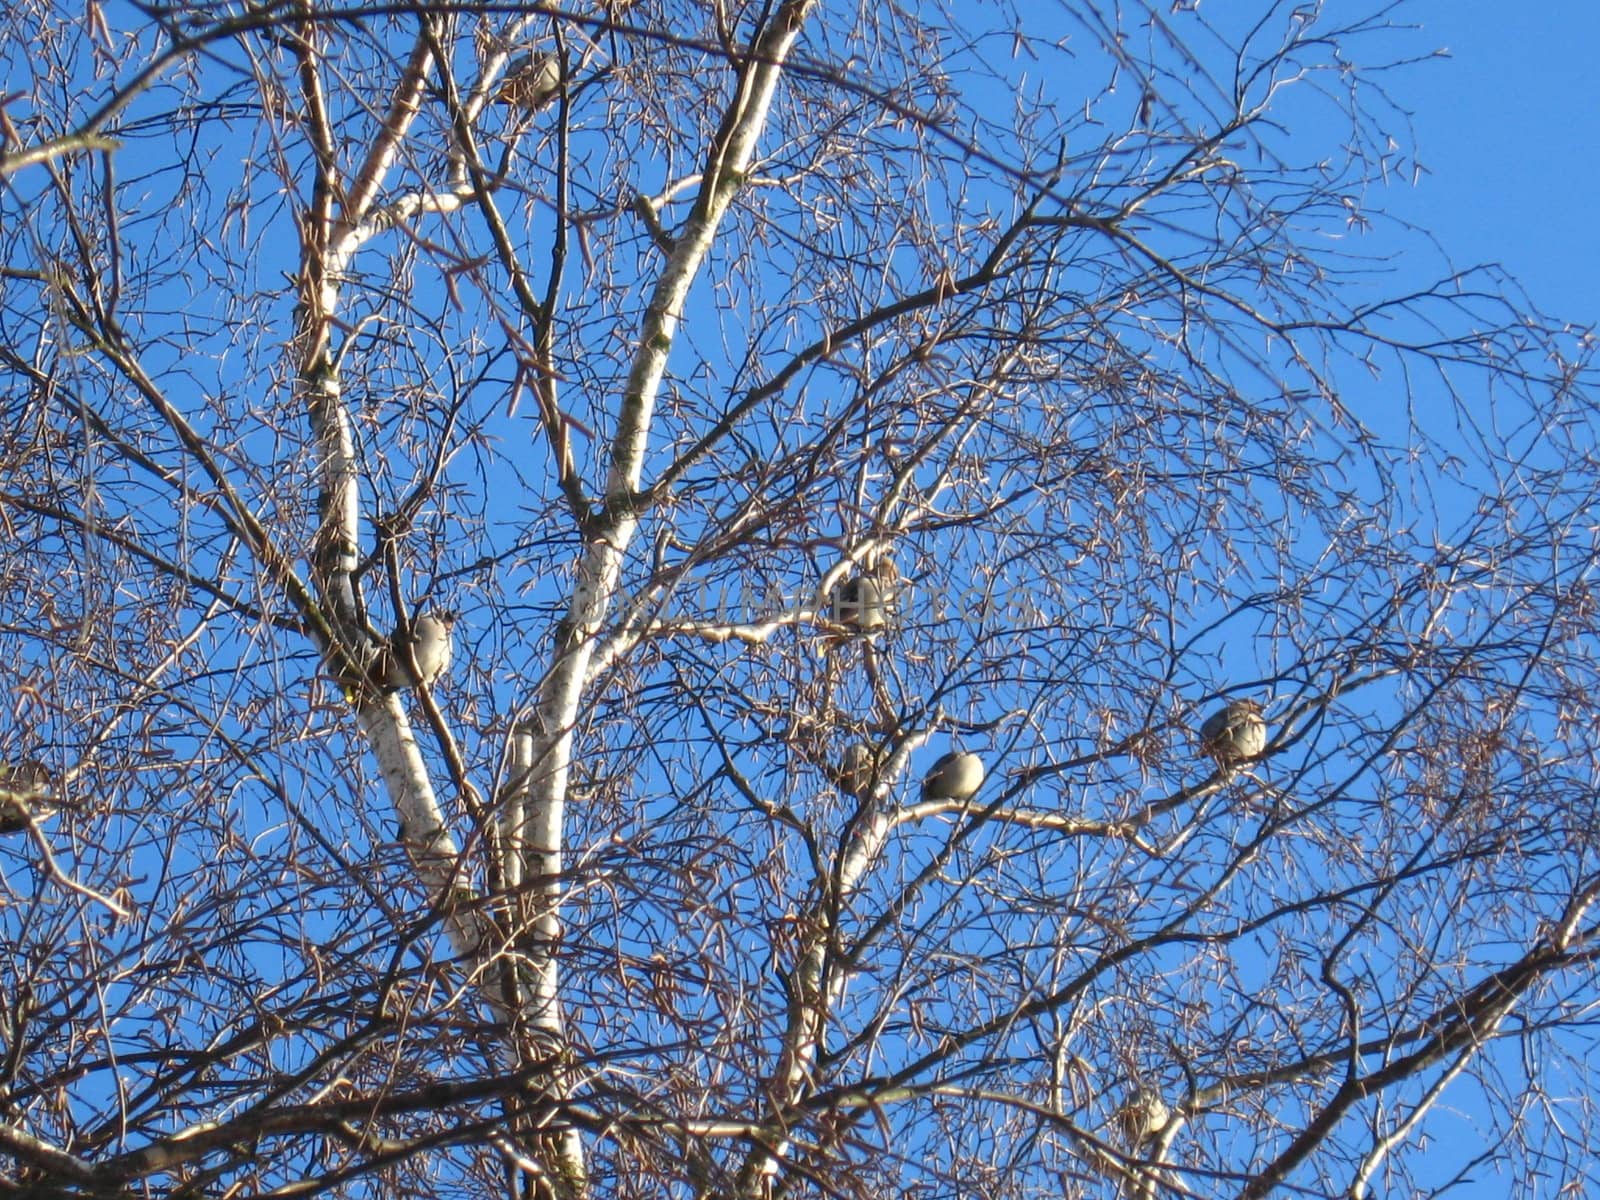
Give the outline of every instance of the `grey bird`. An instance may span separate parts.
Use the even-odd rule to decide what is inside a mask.
[[[1199,728],[1200,749],[1223,766],[1254,758],[1263,752],[1267,743],[1267,726],[1262,714],[1262,706],[1254,700],[1243,699],[1231,701],[1207,718]]]
[[[376,673],[386,689],[393,690],[420,684],[429,686],[448,669],[452,660],[452,631],[457,618],[455,613],[435,610],[412,622],[410,630],[398,629],[380,655]]]
[[[921,794],[922,800],[948,800],[965,801],[977,792],[985,777],[985,769],[982,759],[974,753],[952,750],[937,759],[922,780]]]
[[[886,627],[894,601],[893,586],[873,576],[858,576],[841,583],[830,595],[830,615],[836,623],[855,627],[864,633],[876,632]]]
[[[561,84],[561,65],[558,57],[554,52],[545,51],[536,53],[524,53],[512,60],[495,94],[495,99],[530,112],[537,110],[558,94]]]
[[[16,832],[28,828],[30,816],[36,816],[40,808],[49,798],[53,782],[51,774],[43,764],[31,760],[14,763],[0,763],[0,833]]]
[[[839,785],[845,793],[859,798],[871,791],[883,764],[883,755],[879,750],[865,742],[855,742],[848,747],[842,757],[838,778]]]
[[[1148,1088],[1141,1088],[1113,1115],[1129,1149],[1137,1151],[1148,1140],[1157,1136],[1168,1124],[1171,1118],[1171,1111],[1159,1092]]]

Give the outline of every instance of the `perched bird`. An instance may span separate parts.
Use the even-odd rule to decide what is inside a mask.
[[[882,755],[876,748],[865,742],[856,742],[849,746],[842,757],[838,778],[839,785],[845,793],[860,798],[872,789],[882,765]]]
[[[1219,765],[1227,765],[1253,758],[1265,749],[1267,742],[1267,726],[1262,714],[1262,706],[1254,700],[1245,699],[1231,701],[1204,721],[1199,730],[1200,750],[1215,759]]]
[[[1160,1093],[1152,1089],[1142,1088],[1135,1092],[1126,1103],[1114,1114],[1114,1118],[1130,1150],[1138,1150],[1146,1141],[1159,1135],[1169,1123],[1172,1114]]]
[[[836,623],[854,627],[863,633],[872,633],[885,629],[896,604],[896,590],[893,582],[881,574],[854,577],[839,584],[830,595],[830,615]]]
[[[392,690],[418,685],[430,685],[448,669],[452,658],[452,630],[457,618],[456,613],[437,611],[428,613],[413,622],[410,629],[397,629],[379,656],[376,673],[385,689]]]
[[[561,84],[561,64],[557,54],[547,51],[535,53],[524,53],[511,61],[495,95],[495,99],[530,112],[537,110],[558,94]]]
[[[0,763],[0,833],[16,832],[27,828],[29,819],[50,796],[52,785],[51,772],[42,764],[32,760],[13,763]]]
[[[977,754],[952,749],[937,760],[923,778],[921,793],[922,800],[943,799],[965,801],[977,792],[985,776],[985,766]]]

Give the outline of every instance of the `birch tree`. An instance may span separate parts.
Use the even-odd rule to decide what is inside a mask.
[[[0,597],[0,1191],[34,1196],[987,1197],[1323,1196],[1576,1195],[1595,1187],[1592,1056],[1597,918],[1595,418],[1590,336],[1547,319],[1496,269],[1455,270],[1382,214],[1385,189],[1418,169],[1399,88],[1429,44],[1386,5],[1117,3],[824,5],[814,0],[575,0],[573,4],[21,3],[0,16],[0,398]],[[980,757],[977,791],[952,772],[919,786],[940,752]]]

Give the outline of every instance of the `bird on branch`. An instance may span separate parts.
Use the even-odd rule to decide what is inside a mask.
[[[1224,767],[1254,758],[1262,753],[1267,743],[1267,728],[1261,704],[1248,698],[1229,702],[1205,720],[1199,730],[1200,749]]]
[[[431,685],[449,668],[453,653],[453,629],[458,616],[453,612],[433,611],[415,620],[410,627],[397,629],[381,652],[375,668],[375,676],[386,690],[392,691],[407,687]]]
[[[985,777],[985,769],[982,759],[974,753],[952,750],[936,760],[923,779],[921,794],[922,800],[947,800],[966,801],[977,792]]]

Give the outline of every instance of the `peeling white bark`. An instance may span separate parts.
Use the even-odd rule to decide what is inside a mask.
[[[843,915],[869,870],[881,855],[902,815],[892,799],[893,784],[903,776],[911,754],[925,742],[929,731],[921,731],[904,739],[882,768],[875,791],[866,799],[864,819],[846,834],[846,842],[840,848],[832,902],[825,896],[811,917],[804,947],[790,980],[792,996],[790,1019],[771,1092],[774,1104],[783,1108],[801,1099],[811,1079],[829,1015],[842,1000],[848,973],[828,970],[828,956],[835,943],[834,914]],[[784,1145],[755,1151],[746,1160],[736,1179],[735,1195],[753,1200],[765,1194],[769,1181],[780,1169]]]
[[[385,789],[402,823],[403,837],[419,876],[431,895],[444,901],[444,926],[455,957],[470,962],[497,944],[490,925],[478,909],[462,910],[448,902],[471,878],[461,862],[460,849],[448,830],[430,776],[399,694],[378,699],[358,710],[358,720],[377,761]]]
[[[815,0],[788,0],[757,37],[711,153],[695,203],[650,299],[620,410],[602,510],[591,527],[557,650],[533,715],[519,723],[512,735],[500,820],[505,859],[499,866],[508,886],[522,890],[527,927],[513,933],[531,994],[519,996],[521,1026],[563,1037],[557,957],[566,796],[571,776],[572,738],[601,629],[640,519],[631,506],[643,474],[655,405],[688,293],[745,178],[781,76],[783,65]],[[380,129],[359,169],[342,191],[346,201],[336,220],[324,205],[307,239],[310,327],[317,331],[303,361],[322,499],[319,562],[324,596],[341,636],[364,642],[352,575],[359,563],[360,479],[350,415],[345,408],[326,337],[351,260],[366,239],[389,225],[391,213],[371,211],[421,103],[433,58],[427,37],[419,38]],[[359,716],[421,876],[432,892],[448,900],[466,880],[458,848],[448,833],[426,766],[398,697],[363,703]],[[495,945],[485,916],[445,904],[447,931],[456,954],[472,959]],[[575,1132],[559,1136],[557,1169],[577,1192],[584,1188],[583,1149]],[[880,843],[893,822],[880,814],[859,834],[865,844]],[[459,196],[417,202],[416,210],[449,208]],[[814,1032],[796,1043],[798,1059],[815,1052]],[[821,958],[807,973],[821,974]]]
[[[600,630],[640,520],[630,505],[643,474],[654,408],[687,295],[712,246],[721,221],[740,186],[769,113],[783,65],[815,0],[788,0],[757,39],[715,145],[693,209],[649,301],[617,421],[617,433],[604,492],[605,508],[587,542],[553,665],[545,680],[535,716],[519,725],[510,757],[513,786],[505,801],[504,839],[520,863],[506,865],[507,879],[537,879],[532,935],[526,948],[532,967],[534,995],[527,1000],[526,1016],[538,1028],[563,1036],[557,958],[566,797],[571,777],[572,740]],[[581,1169],[581,1146],[575,1132],[562,1140],[567,1162]]]
[[[588,543],[570,602],[565,636],[543,688],[537,720],[526,723],[517,735],[528,743],[511,756],[523,793],[511,801],[509,823],[521,825],[507,840],[523,849],[527,872],[544,878],[538,942],[553,946],[562,854],[565,798],[570,778],[572,736],[600,629],[639,521],[629,504],[642,476],[654,408],[689,289],[705,261],[720,223],[749,166],[787,57],[815,0],[789,0],[757,39],[689,218],[649,302],[622,403],[605,492],[608,519]],[[540,994],[534,998],[534,1009],[559,1033],[557,978],[552,959],[539,965]]]

